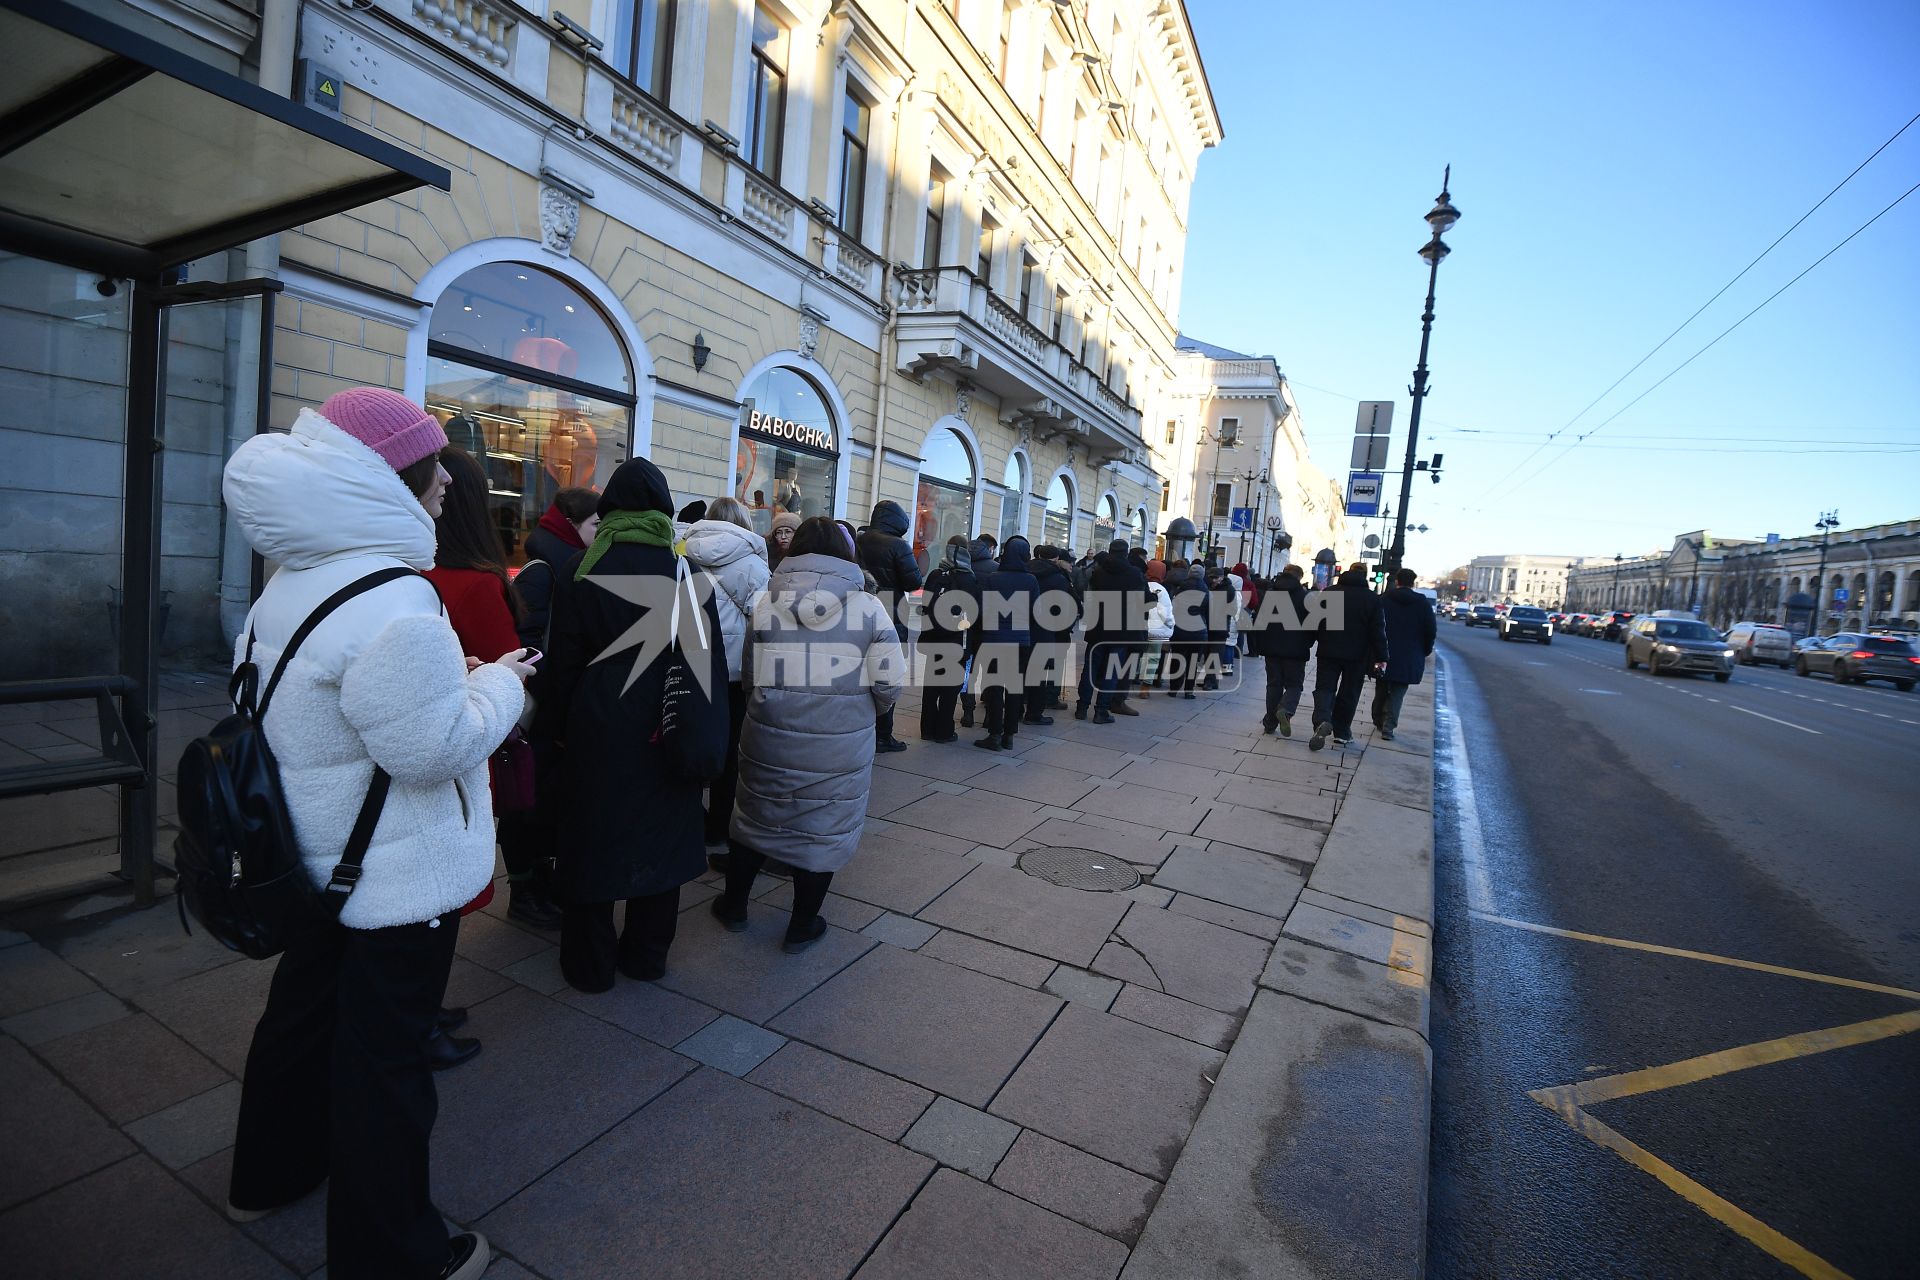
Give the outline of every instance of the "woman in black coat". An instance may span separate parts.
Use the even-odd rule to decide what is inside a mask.
[[[1278,728],[1284,736],[1291,736],[1291,718],[1298,708],[1304,686],[1306,665],[1313,648],[1315,633],[1303,625],[1307,595],[1300,566],[1291,564],[1267,587],[1249,635],[1250,651],[1264,660],[1266,676],[1264,730],[1270,735]]]
[[[1169,593],[1174,611],[1174,634],[1171,646],[1176,660],[1171,674],[1170,696],[1175,692],[1188,699],[1195,698],[1193,688],[1208,653],[1208,630],[1209,606],[1204,569],[1199,565],[1176,560],[1169,566],[1164,584]]]
[[[641,981],[660,978],[676,928],[680,887],[705,871],[703,787],[721,772],[728,743],[727,665],[716,606],[673,546],[672,496],[662,472],[646,459],[632,459],[615,470],[597,507],[601,521],[594,540],[555,599],[549,651],[539,690],[535,737],[559,748],[561,793],[555,890],[563,906],[560,963],[568,984],[585,992],[606,991],[618,971]],[[627,902],[625,926],[616,943],[612,906]]]
[[[920,730],[923,741],[950,742],[957,738],[953,713],[966,674],[965,665],[970,645],[969,634],[978,613],[978,583],[972,570],[968,538],[957,533],[948,540],[942,562],[926,577],[923,604],[923,629],[917,642],[925,663]]]

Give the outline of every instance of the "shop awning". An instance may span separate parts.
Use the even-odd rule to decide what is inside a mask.
[[[54,0],[0,0],[0,247],[117,276],[150,278],[173,266],[343,210],[426,185],[449,188],[448,170],[100,17]]]

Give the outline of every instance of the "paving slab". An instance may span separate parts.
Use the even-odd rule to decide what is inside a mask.
[[[0,1109],[0,1209],[16,1204],[122,1158],[136,1150],[132,1142],[108,1125],[85,1101],[16,1042],[0,1038],[0,1097],[7,1101]],[[16,1264],[13,1258],[7,1258],[9,1270]]]
[[[235,1077],[242,1075],[253,1032],[264,1006],[277,960],[227,965],[135,996],[134,1003]]]
[[[1144,867],[1155,868],[1161,865],[1174,847],[1173,841],[1164,830],[1094,812],[1075,813],[1071,820],[1053,816],[1028,836],[1039,846],[1090,848]]]
[[[1245,776],[1280,782],[1310,790],[1321,791],[1332,787],[1339,771],[1321,763],[1318,755],[1309,757],[1303,743],[1297,756],[1291,749],[1290,740],[1269,738],[1268,742],[1285,744],[1269,753],[1257,749],[1241,757],[1235,772]],[[1296,732],[1311,732],[1297,727]]]
[[[499,970],[500,975],[542,994],[552,996],[567,988],[567,982],[559,963],[559,947],[546,946],[527,957]]]
[[[1271,941],[1279,937],[1283,926],[1283,921],[1275,917],[1241,909],[1184,893],[1176,893],[1167,905],[1170,911],[1219,924],[1234,930]]]
[[[1299,903],[1288,916],[1285,935],[1413,974],[1424,975],[1430,972],[1430,942],[1423,937],[1307,903]]]
[[[1103,1011],[1109,1007],[1121,989],[1121,982],[1114,978],[1064,964],[1056,966],[1043,985],[1043,989],[1064,999]]]
[[[934,938],[918,949],[919,953],[1024,986],[1038,988],[1058,965],[1053,960],[973,937],[968,934],[952,930],[941,930]]]
[[[938,1171],[856,1274],[854,1280],[1100,1280],[1112,1280],[1126,1259],[1126,1245],[1010,1194],[949,1169]]]
[[[304,1276],[322,1272],[327,1258],[325,1232],[327,1189],[325,1184],[297,1201],[240,1228],[243,1233]],[[223,1217],[231,1180],[232,1148],[227,1148],[179,1172],[178,1177],[201,1196],[218,1217]]]
[[[1155,1181],[1034,1132],[1024,1129],[993,1174],[993,1184],[1037,1205],[1127,1243],[1136,1239],[1161,1188]]]
[[[1333,821],[1338,803],[1335,796],[1287,783],[1237,775],[1228,781],[1218,797],[1221,803],[1252,809],[1327,826]]]
[[[656,983],[622,980],[606,993],[586,994],[569,988],[558,993],[556,999],[663,1047],[671,1047],[721,1016],[717,1010],[669,990]]]
[[[991,1112],[1150,1177],[1165,1178],[1196,1118],[1223,1056],[1197,1044],[1112,1015],[1070,1003],[988,1107]]]
[[[1433,816],[1429,812],[1364,798],[1348,798],[1330,833],[1313,874],[1312,887],[1333,895],[1431,923],[1433,916]]]
[[[1059,999],[908,951],[882,946],[874,950],[773,1021],[774,1030],[975,1106],[984,1106],[1040,1036],[1062,1004]]]
[[[1233,1016],[1170,996],[1154,988],[1129,982],[1124,985],[1109,1011],[1114,1014],[1210,1048],[1226,1049],[1233,1040],[1238,1022]]]
[[[1253,999],[1255,983],[1268,957],[1267,942],[1216,924],[1136,903],[1115,929],[1116,937],[1145,964],[1155,981],[1145,984],[1176,997],[1230,1014],[1244,1011]],[[1110,943],[1101,955],[1110,963],[1116,944]],[[1115,975],[1137,982],[1131,964],[1128,972]],[[1093,966],[1100,972],[1115,972],[1100,961]]]
[[[1414,1031],[1425,1039],[1429,1032],[1429,988],[1426,976],[1389,968],[1340,950],[1331,950],[1291,938],[1283,938],[1275,947],[1260,980],[1260,986]]]
[[[1113,781],[1125,786],[1140,786],[1201,800],[1211,800],[1217,796],[1230,776],[1212,767],[1202,767],[1165,758],[1135,761],[1115,775]]]
[[[998,1164],[1021,1131],[1016,1125],[945,1097],[937,1098],[901,1140],[904,1145],[931,1157],[943,1165],[958,1169],[984,1181],[990,1178]]]
[[[211,1090],[230,1078],[228,1074],[146,1014],[134,1014],[44,1043],[38,1052],[62,1078],[116,1124],[124,1124]]]
[[[186,1099],[126,1125],[124,1131],[168,1169],[179,1170],[233,1144],[242,1088],[238,1081],[227,1081],[205,1092]]]
[[[471,1062],[436,1077],[440,1109],[432,1144],[435,1200],[442,1211],[457,1221],[470,1222],[495,1207],[679,1080],[695,1064],[582,1012],[520,987],[474,1008],[469,1030],[482,1036],[486,1049]]]
[[[964,795],[933,793],[892,814],[889,821],[937,832],[951,833],[964,832],[972,841],[1004,847],[1041,824],[1045,820],[1038,812],[1038,805],[1032,801],[980,792],[970,792]]]
[[[1424,1260],[1430,1056],[1414,1033],[1264,990],[1257,998],[1200,1120],[1191,1135],[1123,1273],[1124,1280],[1187,1280],[1201,1276],[1232,1276],[1258,1280],[1313,1276],[1418,1277]]]
[[[850,932],[860,932],[883,914],[882,908],[829,891],[822,903],[819,913],[829,924]],[[791,914],[794,887],[790,879],[776,879],[771,888],[755,896],[755,901]]]
[[[1070,807],[1077,812],[1121,820],[1158,831],[1191,833],[1209,809],[1209,798],[1161,789],[1142,783],[1119,784],[1116,779],[1115,784],[1089,794]]]
[[[965,735],[968,731],[960,730],[963,736],[959,742],[948,744],[924,744],[910,739],[908,752],[888,754],[884,768],[929,778],[963,782],[995,764],[997,760],[993,754],[973,749]]]
[[[290,1280],[295,1274],[220,1216],[150,1158],[138,1157],[120,1162],[0,1216],[0,1240],[5,1240],[8,1273],[37,1280],[90,1280],[137,1275],[142,1280]]]
[[[510,979],[456,955],[451,966],[446,993],[443,997],[443,1004],[449,1007],[471,1006],[493,997],[513,985]]]
[[[1039,764],[1093,777],[1113,777],[1130,762],[1127,753],[1108,747],[1073,740],[1053,739],[1039,744],[1022,757],[1023,763]]]
[[[826,935],[799,955],[788,955],[781,950],[789,914],[755,902],[749,909],[749,928],[743,933],[730,933],[704,909],[683,915],[661,986],[751,1022],[764,1024],[768,1019],[823,983],[875,944],[873,940],[829,925]]]
[[[1097,784],[1093,775],[1064,768],[1057,768],[1023,758],[1016,763],[1002,763],[970,779],[967,786],[997,794],[1013,796],[1043,804],[1067,807],[1094,790]]]
[[[884,816],[931,793],[933,789],[925,776],[876,765],[873,770],[866,811],[871,816]]]
[[[1341,914],[1408,932],[1423,938],[1432,937],[1431,926],[1424,922],[1318,891],[1310,885],[1302,891],[1299,900],[1300,904],[1310,904]]]
[[[1285,918],[1306,880],[1291,864],[1263,853],[1223,843],[1213,843],[1204,849],[1177,848],[1154,876],[1154,884],[1265,916]]]
[[[889,912],[882,914],[863,930],[864,936],[909,950],[916,950],[940,931],[935,926],[911,917]]]
[[[919,913],[921,920],[1076,965],[1089,965],[1131,902],[1114,895],[1063,888],[1011,868],[981,866]]]
[[[32,942],[0,949],[0,1017],[9,1017],[88,994],[99,989],[92,980],[45,947]]]
[[[665,1276],[780,1277],[784,1280],[841,1280],[859,1263],[912,1198],[933,1166],[930,1160],[796,1102],[711,1069],[701,1069],[478,1223],[492,1241],[540,1274],[558,1280],[653,1280]]]
[[[96,990],[0,1020],[0,1031],[29,1046],[35,1046],[128,1016],[131,1011],[119,998],[106,991]]]
[[[1175,761],[1184,765],[1228,772],[1233,771],[1244,752],[1244,746],[1213,745],[1172,737],[1148,746],[1145,755],[1159,761]]]
[[[488,911],[480,911],[462,918],[456,945],[457,954],[487,969],[502,970],[552,945],[548,938],[510,923]],[[502,896],[496,892],[496,902]]]
[[[1326,833],[1293,824],[1269,812],[1224,803],[1215,805],[1194,833],[1207,839],[1254,850],[1302,864],[1311,864],[1319,857]]]
[[[903,828],[887,834],[865,833],[854,856],[834,878],[834,893],[904,914],[913,915],[975,867],[963,854],[931,849],[917,843],[912,828]]]
[[[1350,797],[1374,800],[1430,811],[1434,800],[1434,771],[1432,758],[1424,753],[1382,751],[1377,753],[1370,751],[1348,791]]]
[[[890,1141],[898,1141],[934,1100],[933,1092],[798,1041],[790,1041],[746,1077],[751,1083],[776,1092]]]
[[[188,936],[175,911],[123,908],[78,921],[42,936],[42,941],[66,961],[109,990],[124,997],[161,987],[191,975],[237,963],[248,963],[198,929]]]
[[[757,1067],[786,1043],[784,1037],[729,1015],[723,1015],[674,1046],[675,1052],[732,1075],[744,1076]]]

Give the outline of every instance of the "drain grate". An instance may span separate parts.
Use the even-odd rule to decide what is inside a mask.
[[[1121,859],[1092,850],[1080,848],[1042,847],[1023,852],[1018,859],[1019,868],[1027,874],[1060,886],[1089,891],[1120,892],[1134,887],[1142,881],[1138,871]]]

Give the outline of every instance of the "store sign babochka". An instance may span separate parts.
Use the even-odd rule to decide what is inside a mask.
[[[831,431],[826,428],[806,424],[782,418],[754,409],[749,409],[744,424],[745,429],[760,436],[787,441],[809,448],[831,453],[836,450]]]

